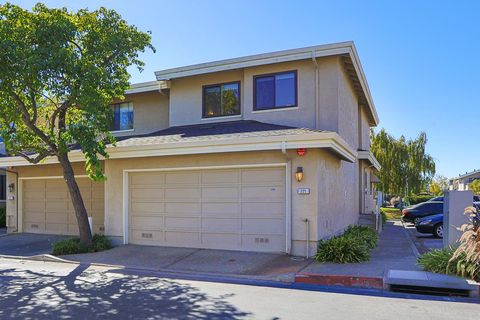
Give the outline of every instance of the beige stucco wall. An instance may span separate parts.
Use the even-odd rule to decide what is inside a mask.
[[[155,92],[151,92],[126,95],[124,102],[133,102],[134,114],[134,130],[121,132],[121,130],[113,133],[117,137],[144,134],[153,132],[169,127],[169,105],[168,96],[157,91]]]
[[[362,107],[358,110],[360,111],[359,122],[360,129],[359,132],[360,136],[359,141],[359,149],[364,150],[370,150],[370,127],[368,119],[367,111],[364,109],[367,107]]]

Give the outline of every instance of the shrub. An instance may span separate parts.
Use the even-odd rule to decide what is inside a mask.
[[[430,199],[434,197],[431,195],[413,195],[415,196],[410,196],[408,197],[408,201],[410,205],[414,205],[420,203],[428,201]]]
[[[455,249],[451,248],[449,249],[435,249],[424,254],[423,254],[418,258],[417,263],[419,265],[426,271],[437,273],[450,274],[456,274],[456,267],[455,263],[451,263],[450,260],[452,257]]]
[[[6,208],[0,208],[0,228],[5,228],[6,226]]]
[[[374,249],[377,245],[378,237],[376,231],[369,227],[365,226],[362,226],[356,225],[354,226],[349,226],[344,233],[343,237],[348,237],[355,238],[360,242],[361,242],[365,245],[370,249]]]
[[[103,235],[95,234],[92,240],[93,243],[91,247],[84,246],[80,243],[80,239],[77,237],[71,238],[64,240],[58,242],[53,245],[53,255],[65,255],[72,254],[87,253],[103,251],[110,249],[111,245],[107,237]]]
[[[346,230],[343,235],[334,237],[330,239],[319,241],[317,253],[315,257],[316,260],[322,262],[349,263],[355,263],[367,261],[370,259],[370,251],[377,246],[378,237],[375,231],[369,227],[361,226],[349,226]]]
[[[320,240],[317,253],[315,257],[316,260],[322,262],[349,263],[355,263],[368,261],[370,257],[369,250],[367,246],[356,239],[352,237],[345,237],[342,236],[338,237],[334,237],[328,240]]]

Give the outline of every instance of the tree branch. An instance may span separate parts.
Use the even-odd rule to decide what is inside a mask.
[[[21,152],[18,152],[15,154],[25,159],[29,162],[33,164],[37,164],[44,159],[49,156],[54,156],[55,154],[53,151],[49,150],[44,150],[33,158],[25,153]]]

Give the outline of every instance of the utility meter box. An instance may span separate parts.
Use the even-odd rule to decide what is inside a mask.
[[[443,228],[444,232],[443,241],[443,247],[447,248],[450,246],[456,246],[458,241],[463,233],[459,229],[464,224],[468,223],[468,217],[464,214],[465,208],[473,205],[473,195],[472,191],[447,191],[444,196],[444,223]]]

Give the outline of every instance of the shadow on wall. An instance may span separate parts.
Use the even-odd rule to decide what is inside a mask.
[[[142,277],[124,274],[120,270],[107,275],[97,271],[93,272],[88,270],[88,265],[80,265],[65,276],[12,269],[1,270],[2,285],[0,289],[1,300],[0,319],[50,319],[54,318],[71,319],[112,319],[237,319],[247,317],[249,313],[239,311],[225,300],[232,295],[212,297],[191,286],[168,279],[160,279],[152,277]]]

